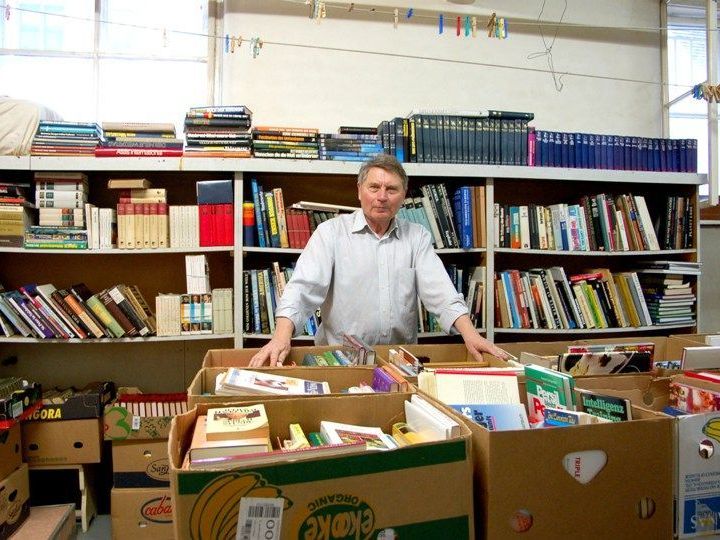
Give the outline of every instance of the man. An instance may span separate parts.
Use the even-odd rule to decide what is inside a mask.
[[[441,260],[434,251],[430,234],[421,225],[395,218],[406,196],[408,179],[403,167],[394,157],[382,154],[363,164],[358,175],[358,197],[362,209],[350,214],[343,214],[318,226],[298,260],[293,274],[275,311],[275,336],[251,359],[250,366],[281,365],[291,349],[291,337],[302,328],[306,319],[317,307],[321,305],[322,322],[315,337],[315,344],[341,344],[343,333],[359,336],[369,344],[394,344],[415,343],[417,339],[418,295],[428,310],[436,315],[442,328],[449,333],[455,331],[461,334],[468,350],[480,361],[483,350],[504,359],[509,355],[479,335],[471,322],[466,304],[451,282]]]

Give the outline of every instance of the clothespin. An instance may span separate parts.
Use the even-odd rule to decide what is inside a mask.
[[[231,53],[234,53],[235,51],[236,43],[236,39],[234,35],[231,39]]]
[[[439,27],[439,34],[442,34],[444,30],[444,16],[445,15],[441,14],[439,16],[439,23],[438,21]]]
[[[470,35],[470,17],[466,15],[464,22],[464,36],[467,37]]]
[[[496,18],[496,14],[494,11],[487,23],[488,37],[493,37],[494,31],[495,33]]]
[[[504,17],[498,19],[499,36],[502,40],[507,38],[507,19]]]
[[[162,39],[162,43],[164,48],[165,47],[166,48],[168,44],[167,29],[165,28],[163,28]]]
[[[226,55],[229,51],[230,45],[230,39],[229,34],[226,34],[224,40],[224,47]]]
[[[326,18],[327,15],[325,2],[320,2],[320,17],[322,18]]]
[[[399,16],[399,9],[395,8],[394,11],[394,28],[396,29],[398,28]]]
[[[474,39],[477,35],[477,18],[478,17],[475,16],[471,17],[471,30],[472,36]]]
[[[261,47],[262,49],[263,44],[262,40],[259,38],[252,38],[251,41],[251,47],[253,58],[257,58],[259,54]]]
[[[459,16],[457,16],[456,21],[456,37],[459,37],[461,32],[461,17]]]
[[[10,20],[11,12],[11,5],[6,0],[5,9],[5,20],[8,21]]]
[[[309,18],[313,19],[316,18],[316,10],[317,6],[315,0],[306,0],[306,5],[310,6],[309,7]]]
[[[413,16],[413,8],[409,8],[406,14],[406,18],[409,19]]]
[[[348,8],[348,12],[352,12],[354,8],[354,2],[351,2]]]

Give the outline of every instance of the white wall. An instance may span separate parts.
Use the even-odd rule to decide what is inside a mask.
[[[382,120],[404,115],[414,108],[465,108],[534,111],[536,128],[646,136],[661,136],[660,35],[656,32],[561,27],[554,48],[555,71],[651,81],[653,85],[565,75],[563,91],[557,93],[551,74],[461,63],[474,62],[547,70],[546,59],[528,59],[527,55],[544,49],[538,28],[521,23],[537,19],[542,1],[507,0],[501,4],[510,24],[509,40],[489,39],[482,32],[490,5],[483,0],[472,6],[461,6],[441,1],[391,2],[379,0],[373,2],[382,12],[401,7],[401,23],[395,31],[391,15],[328,8],[328,17],[318,24],[308,18],[308,6],[275,0],[228,0],[225,32],[246,39],[257,36],[267,43],[254,60],[246,43],[233,54],[223,55],[223,104],[245,104],[254,111],[254,125],[296,125],[335,131],[339,125],[376,125]],[[571,0],[564,21],[596,26],[659,27],[658,0]],[[481,28],[477,38],[455,37],[454,14],[478,14]],[[445,34],[438,35],[436,21],[416,18],[404,23],[405,6],[414,5],[417,14],[431,15],[420,8],[446,13]],[[563,0],[547,0],[544,19],[557,21]],[[377,53],[322,50],[313,47],[338,48]],[[551,23],[544,29],[549,42],[555,30]],[[281,46],[272,42],[301,44],[308,48]],[[395,55],[443,59],[455,62],[399,57]]]

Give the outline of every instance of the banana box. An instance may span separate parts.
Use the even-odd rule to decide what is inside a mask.
[[[354,367],[348,366],[341,369],[336,367],[304,367],[253,368],[253,371],[280,375],[308,380],[328,382],[331,394],[337,395],[351,387],[363,384],[371,385],[375,366]],[[216,379],[218,375],[227,371],[224,367],[201,368],[188,387],[188,408],[192,408],[198,403],[222,403],[236,399],[236,396],[223,396],[214,395]],[[275,395],[264,395],[263,398],[282,399],[287,396]],[[252,394],[248,392],[239,398],[248,397]]]
[[[0,482],[0,540],[4,540],[10,537],[23,523],[28,517],[30,510],[30,506],[29,499],[30,495],[28,466],[23,464],[6,478]]]
[[[175,513],[175,534],[177,539],[213,540],[220,538],[331,539],[348,538],[379,539],[412,538],[474,538],[474,527],[470,433],[463,422],[458,426],[456,436],[446,440],[411,445],[388,451],[367,451],[363,448],[346,454],[296,460],[289,454],[280,461],[228,469],[188,470],[183,464],[197,416],[204,414],[211,405],[200,403],[194,410],[173,419],[169,443],[172,495]],[[391,433],[393,423],[404,421],[405,401],[411,399],[412,393],[354,394],[343,397],[292,398],[279,400],[253,400],[264,404],[270,425],[271,439],[289,437],[289,423],[299,423],[306,432],[318,431],[321,420],[381,428],[386,433]]]
[[[19,467],[22,460],[22,452],[20,442],[20,434],[21,430],[19,422],[8,429],[0,429],[0,480],[2,480]]]
[[[169,488],[144,488],[122,489],[114,487],[111,491],[111,516],[112,538],[116,540],[161,540],[173,538],[173,506]]]
[[[675,535],[680,538],[686,538],[720,534],[720,410],[672,417],[674,432],[672,446],[674,477]],[[590,389],[597,392],[629,398],[633,403],[655,411],[663,411],[670,401],[670,382],[675,381],[720,394],[720,384],[680,375],[654,379],[648,375],[622,378],[608,377],[585,378],[576,381],[577,387]],[[653,451],[657,451],[659,442],[653,441]]]

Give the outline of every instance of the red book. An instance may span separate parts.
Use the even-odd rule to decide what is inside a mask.
[[[199,219],[199,245],[205,247],[214,245],[212,242],[212,222],[211,205],[198,205]]]
[[[290,248],[298,248],[300,244],[298,240],[297,219],[296,215],[295,210],[291,209],[286,209],[286,216],[288,232],[288,236]]]
[[[234,209],[232,204],[222,204],[223,215],[224,235],[224,241],[221,245],[230,246],[234,246],[234,226],[233,213]]]
[[[310,221],[310,216],[308,212],[303,212],[299,215],[303,216],[301,221],[302,225],[300,229],[302,242],[301,243],[300,248],[304,248],[306,246],[309,239],[312,233],[312,229]]]
[[[95,156],[98,157],[180,157],[184,154],[182,149],[175,150],[169,149],[130,148],[115,148],[97,147],[95,150]]]

